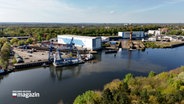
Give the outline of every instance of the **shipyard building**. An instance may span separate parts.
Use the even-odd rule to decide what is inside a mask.
[[[146,35],[145,35],[144,31],[133,31],[132,34],[132,39],[140,39],[145,38]],[[124,39],[129,39],[130,37],[130,32],[118,32],[118,36],[122,37]]]
[[[58,35],[57,38],[59,44],[70,44],[70,43],[73,37],[73,42],[75,45],[76,46],[84,48],[87,48],[89,50],[97,50],[101,49],[102,40],[101,37],[93,37],[83,36],[69,35]]]

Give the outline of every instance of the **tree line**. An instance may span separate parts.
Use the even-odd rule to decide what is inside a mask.
[[[168,28],[168,32],[165,34],[172,35],[184,35],[184,31],[181,30],[184,26],[176,25],[169,25],[151,24],[145,24],[141,25],[137,24],[130,25],[120,24],[113,24],[109,25],[97,24],[87,25],[83,24],[79,25],[73,25],[69,24],[65,25],[48,25],[40,26],[35,25],[35,27],[34,28],[31,24],[29,25],[17,25],[16,24],[12,25],[0,26],[1,31],[0,32],[0,36],[31,36],[36,40],[40,41],[45,40],[49,40],[49,39],[57,37],[57,35],[68,34],[78,35],[91,36],[115,36],[121,31],[130,31],[130,27],[132,27],[132,30],[135,31],[142,31],[146,32],[149,30],[156,30],[163,27],[166,28]]]
[[[12,46],[19,46],[31,44],[35,41],[34,40],[33,38],[29,38],[26,40],[20,40],[16,38],[12,38],[11,40],[6,39],[8,38],[3,37],[1,38],[0,39],[0,66],[4,69],[8,69],[9,64],[10,60],[10,55],[12,51]]]
[[[24,26],[26,27],[20,26],[10,26],[12,25],[4,27],[0,26],[0,28],[3,28],[3,31],[0,31],[0,36],[21,36],[30,35],[34,37],[35,39],[42,40],[47,40],[51,38],[55,37],[60,34],[60,35],[65,34],[83,35],[88,36],[115,36],[120,31],[130,31],[130,26],[124,25],[89,25],[91,26],[86,25],[72,26],[74,25],[68,26],[69,25],[58,27],[32,27]],[[132,27],[133,31],[147,31],[151,29],[157,29],[161,26],[155,25],[133,25]]]
[[[147,77],[134,77],[131,73],[127,74],[123,80],[115,80],[105,85],[103,91],[87,91],[81,95],[77,96],[74,102],[74,104],[183,104],[184,102],[184,66],[177,69],[173,70],[169,72],[163,72],[157,75],[153,72],[151,71]]]

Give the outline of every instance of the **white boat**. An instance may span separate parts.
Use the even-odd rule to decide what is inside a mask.
[[[95,58],[94,57],[93,54],[86,54],[85,61],[91,60]]]
[[[72,65],[76,65],[84,63],[84,61],[82,60],[80,60],[76,58],[72,58],[70,59],[58,60],[54,60],[53,65],[56,67],[68,66]]]
[[[54,58],[53,65],[56,67],[60,67],[64,66],[75,65],[80,64],[85,62],[82,60],[80,55],[78,55],[78,58],[62,58],[59,50],[54,54]]]

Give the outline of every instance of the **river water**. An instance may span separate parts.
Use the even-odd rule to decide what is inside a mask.
[[[109,82],[115,79],[123,79],[127,73],[131,73],[137,76],[146,76],[151,71],[155,71],[153,72],[159,73],[173,69],[180,66],[184,65],[184,46],[176,48],[168,49],[147,49],[144,51],[129,51],[120,49],[117,54],[106,54],[102,51],[95,55],[96,60],[92,61],[76,66],[72,66],[59,68],[49,67],[45,68],[41,67],[25,69],[17,71],[5,76],[0,76],[0,104],[56,104],[59,102],[64,102],[64,104],[71,104],[77,95],[81,94],[88,90],[102,90],[104,85]],[[36,92],[40,94],[40,98],[12,98],[12,90],[29,90],[33,92]]]

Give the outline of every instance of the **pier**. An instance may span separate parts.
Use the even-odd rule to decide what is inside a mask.
[[[26,63],[20,63],[14,64],[14,68],[17,69],[25,68],[30,67],[41,66],[45,63],[46,64],[50,64],[52,63],[47,60],[43,61],[34,62]]]

